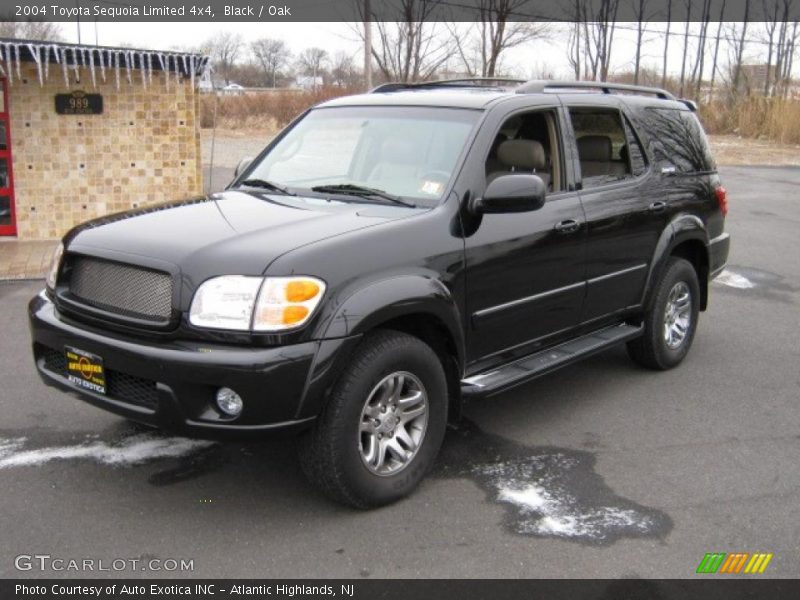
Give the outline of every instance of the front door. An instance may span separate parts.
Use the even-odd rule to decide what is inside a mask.
[[[2,98],[0,102],[0,236],[11,236],[16,235],[16,226],[13,179],[10,129],[8,105],[7,83],[5,78],[0,78],[0,94]]]
[[[585,222],[578,193],[567,188],[565,153],[561,143],[562,125],[557,107],[511,114],[497,132],[486,162],[486,180],[490,180],[509,172],[532,172],[541,176],[548,186],[546,202],[539,210],[523,213],[482,215],[474,233],[466,237],[468,338],[468,372],[482,370],[531,352],[556,340],[578,324],[585,291],[584,264]]]

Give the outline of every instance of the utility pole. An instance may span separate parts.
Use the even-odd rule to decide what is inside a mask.
[[[366,90],[372,89],[372,62],[371,58],[372,50],[372,38],[371,15],[371,0],[364,0],[364,59],[364,75]]]
[[[80,13],[80,4],[79,0],[76,0],[75,4],[77,9],[76,15],[77,31],[78,43],[80,46],[81,42],[81,36]]]

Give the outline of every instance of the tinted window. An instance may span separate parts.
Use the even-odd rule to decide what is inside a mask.
[[[645,153],[637,136],[627,118],[623,117],[625,131],[627,143],[627,147],[621,150],[621,154],[627,154],[632,174],[636,176],[642,175],[647,169],[647,161]]]
[[[620,180],[632,176],[628,156],[628,142],[619,111],[612,109],[594,109],[572,108],[570,113],[577,144],[583,184],[584,188]]]
[[[695,114],[688,110],[653,108],[647,108],[644,124],[651,139],[654,159],[662,169],[674,167],[677,172],[688,173],[708,171],[716,169],[705,134]]]

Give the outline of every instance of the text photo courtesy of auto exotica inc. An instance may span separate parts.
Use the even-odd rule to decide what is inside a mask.
[[[6,509],[1,511],[0,598],[344,597],[793,598],[800,592],[796,495],[800,488],[797,342],[800,121],[798,0],[579,0],[562,5],[533,0],[292,0],[279,4],[56,0],[0,9],[0,377],[0,484]]]

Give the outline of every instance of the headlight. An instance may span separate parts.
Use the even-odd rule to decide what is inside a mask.
[[[51,261],[46,279],[46,286],[51,290],[55,288],[58,273],[64,251],[64,247],[63,243],[59,243],[52,256]]]
[[[222,276],[205,281],[195,293],[190,311],[190,321],[193,325],[210,328],[241,330],[249,330],[253,309],[262,281],[261,277],[231,276]]]
[[[309,277],[277,277],[265,279],[257,303],[253,320],[253,331],[278,331],[301,326],[310,318],[323,296],[325,289],[325,283],[317,278]]]
[[[311,277],[288,277],[268,278],[241,276],[222,276],[205,281],[195,294],[190,311],[190,323],[200,327],[223,329],[265,331],[278,331],[298,327],[307,322],[324,294],[325,284],[321,280]]]

